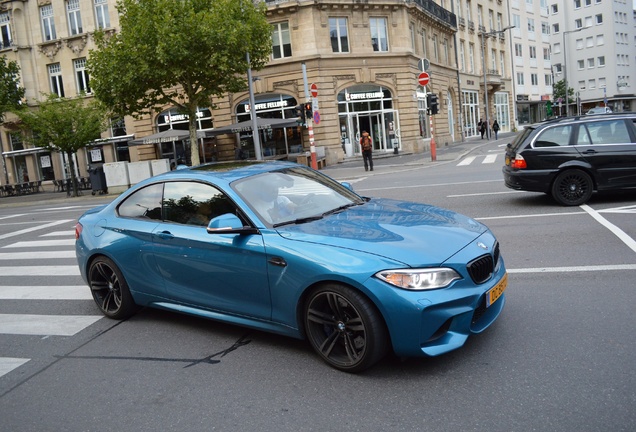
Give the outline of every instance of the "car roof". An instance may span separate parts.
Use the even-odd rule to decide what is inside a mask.
[[[584,115],[578,116],[562,117],[554,119],[550,119],[542,122],[526,126],[528,128],[539,129],[548,126],[561,123],[565,124],[570,123],[592,121],[597,121],[601,119],[627,118],[632,117],[636,118],[636,112],[623,112],[619,113],[601,113],[597,115],[591,116]]]
[[[228,184],[236,180],[256,175],[267,172],[293,167],[303,167],[296,163],[284,161],[229,161],[227,162],[216,162],[204,164],[198,166],[185,168],[172,171],[153,177],[152,180],[173,180],[186,178],[189,179],[210,180],[215,179]]]

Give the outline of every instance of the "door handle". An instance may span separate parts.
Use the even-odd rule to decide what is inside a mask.
[[[596,150],[592,149],[588,149],[583,152],[583,154],[596,154],[597,152]]]
[[[167,231],[164,231],[156,233],[156,237],[157,236],[161,239],[165,240],[169,240],[174,238],[174,236],[171,232]]]

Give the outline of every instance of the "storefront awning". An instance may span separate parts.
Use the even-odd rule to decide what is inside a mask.
[[[252,120],[245,121],[205,131],[205,137],[212,137],[218,135],[253,131]],[[292,127],[297,127],[299,124],[296,118],[281,119],[279,118],[263,118],[257,117],[257,127],[259,130]]]
[[[190,135],[188,130],[184,130],[168,129],[168,130],[144,137],[130,141],[129,145],[141,145],[156,144],[180,141],[184,139],[188,139]],[[197,138],[201,138],[203,137],[201,133],[197,131]]]
[[[87,146],[90,147],[111,144],[117,142],[127,142],[133,139],[134,138],[134,134],[129,134],[131,135],[127,135],[105,138],[101,138],[93,141]]]

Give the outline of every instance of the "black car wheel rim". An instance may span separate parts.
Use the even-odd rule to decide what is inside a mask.
[[[112,313],[118,311],[122,303],[122,294],[120,281],[115,271],[105,263],[101,262],[96,264],[91,268],[90,279],[90,285],[92,292],[94,298],[103,311]]]
[[[564,178],[561,182],[559,186],[559,193],[564,200],[570,202],[575,202],[582,198],[588,191],[589,186],[587,181],[580,176],[573,174]]]
[[[339,294],[331,292],[323,292],[312,298],[307,310],[307,318],[308,334],[313,344],[322,356],[331,363],[340,366],[352,366],[363,359],[366,346],[367,332],[363,319],[358,311],[349,300]]]

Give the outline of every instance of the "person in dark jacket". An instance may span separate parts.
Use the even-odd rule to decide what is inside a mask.
[[[486,131],[486,121],[485,121],[481,119],[480,120],[478,124],[478,128],[481,134],[481,139],[483,139]]]
[[[362,152],[365,170],[366,171],[370,170],[373,171],[373,165],[372,154],[373,146],[372,139],[369,134],[365,129],[362,133],[360,140],[360,145]]]
[[[497,120],[495,119],[492,126],[492,130],[493,130],[495,135],[495,139],[498,139],[498,132],[500,129],[500,127]]]

